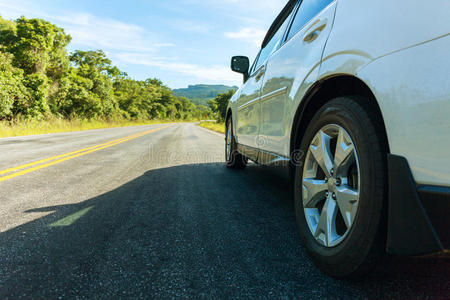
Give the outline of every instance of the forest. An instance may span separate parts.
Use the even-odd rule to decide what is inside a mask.
[[[193,120],[211,117],[218,114],[211,112],[211,107],[194,104],[185,97],[175,96],[171,89],[157,79],[151,78],[142,81],[132,79],[124,72],[115,67],[102,50],[69,52],[67,47],[72,38],[64,30],[51,23],[41,19],[30,19],[23,17],[13,21],[0,18],[0,120],[7,121],[22,119],[44,120],[50,118],[112,120]]]

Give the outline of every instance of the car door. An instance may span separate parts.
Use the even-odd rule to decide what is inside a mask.
[[[283,44],[271,54],[267,64],[260,97],[261,111],[260,139],[265,141],[263,150],[286,157],[290,156],[289,150],[290,138],[290,123],[287,117],[290,111],[296,108],[291,105],[295,96],[299,90],[306,89],[315,81],[325,45],[333,23],[335,8],[335,1],[329,0],[303,0],[297,7],[289,29],[285,35]]]
[[[282,41],[295,5],[289,6],[289,3],[275,21],[266,37],[267,41],[263,42],[263,47],[260,51],[251,69],[249,77],[242,89],[239,97],[237,101],[237,117],[236,132],[237,140],[240,145],[248,146],[256,150],[260,148],[266,141],[257,138],[260,136],[261,114],[260,94],[263,80],[265,74],[267,61],[269,57]],[[253,153],[243,153],[255,160]],[[242,152],[249,152],[248,148]]]
[[[236,102],[237,117],[236,118],[236,132],[235,134],[238,144],[250,147],[256,149],[257,147],[257,138],[259,133],[260,117],[260,102],[259,104],[260,91],[262,84],[262,78],[265,68],[265,61],[258,60],[261,57],[262,49],[256,59],[249,73],[249,77],[241,89],[240,94]],[[246,148],[247,152],[250,150]]]

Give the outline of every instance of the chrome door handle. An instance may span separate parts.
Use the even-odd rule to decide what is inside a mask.
[[[320,32],[319,30],[316,30],[308,34],[304,37],[304,41],[307,42],[311,42],[313,41],[319,36]]]
[[[327,21],[326,19],[322,21],[320,20],[318,20],[311,25],[308,29],[307,32],[304,37],[304,41],[309,43],[315,40],[325,28],[327,23]]]

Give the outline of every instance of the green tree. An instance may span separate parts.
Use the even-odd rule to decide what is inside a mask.
[[[72,111],[84,112],[82,116],[91,118],[96,117],[113,117],[116,113],[120,114],[119,107],[115,98],[114,93],[113,85],[111,77],[119,73],[117,68],[113,67],[110,60],[106,56],[102,50],[92,51],[83,51],[77,50],[71,55],[70,59],[76,67],[72,75],[72,81],[76,88],[70,89],[68,96],[74,106]],[[79,92],[81,89],[87,89],[81,93],[81,96],[71,92]],[[78,105],[86,105],[86,107],[75,107]]]
[[[114,83],[114,87],[115,95],[121,110],[124,111],[124,117],[134,119],[148,119],[148,109],[147,105],[144,101],[145,91],[143,87],[142,82],[130,79],[131,78],[118,78]]]
[[[8,26],[4,25],[2,31],[2,36],[0,42],[5,46],[6,50],[14,55],[13,65],[22,69],[26,75],[36,73],[40,73],[48,75],[53,78],[68,68],[69,64],[67,56],[66,47],[72,38],[65,33],[63,29],[41,19],[28,19],[21,17],[15,21],[15,26],[10,25]]]
[[[28,19],[22,17],[13,22],[0,20],[0,42],[3,46],[5,51],[13,54],[12,65],[23,70],[24,76],[24,84],[29,90],[30,97],[28,102],[23,105],[21,113],[33,117],[40,117],[45,114],[49,113],[49,106],[48,101],[51,96],[57,93],[61,82],[66,75],[70,67],[69,60],[67,54],[66,47],[71,40],[70,36],[65,34],[64,30],[46,21],[39,19]]]

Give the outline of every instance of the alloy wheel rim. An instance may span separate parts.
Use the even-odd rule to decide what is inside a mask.
[[[359,162],[356,148],[348,132],[340,126],[335,124],[325,126],[316,133],[309,146],[303,168],[302,185],[302,198],[305,217],[309,228],[313,236],[320,245],[327,247],[335,247],[343,241],[353,226],[359,205],[360,191],[360,173]]]

